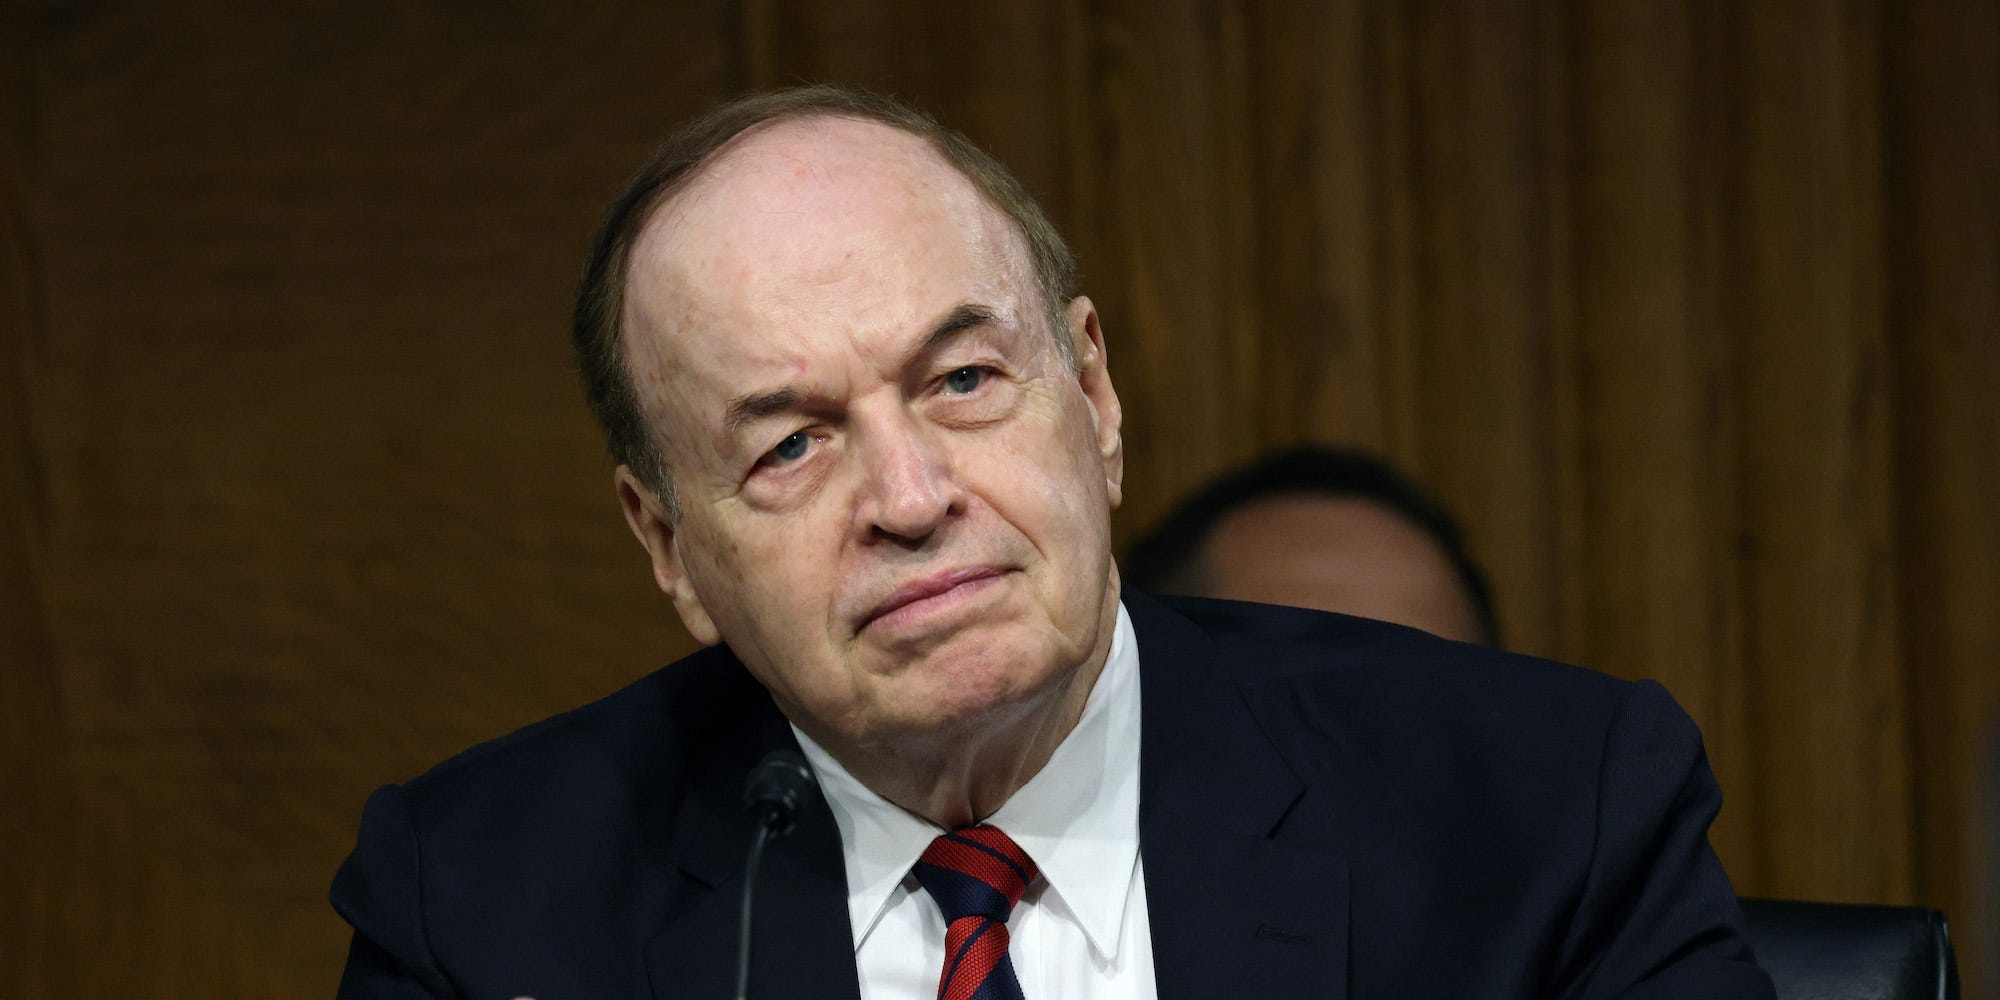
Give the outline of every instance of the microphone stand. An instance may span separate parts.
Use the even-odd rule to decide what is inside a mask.
[[[735,1000],[748,1000],[748,994],[752,933],[752,915],[755,881],[765,847],[773,837],[773,829],[768,821],[760,821],[754,834],[747,860],[741,895],[737,961],[734,994]]]
[[[751,771],[746,782],[744,802],[757,822],[746,862],[740,904],[740,919],[734,1000],[748,1000],[754,890],[763,854],[769,841],[790,832],[796,825],[799,814],[818,789],[809,766],[800,754],[789,750],[778,750],[766,755]]]

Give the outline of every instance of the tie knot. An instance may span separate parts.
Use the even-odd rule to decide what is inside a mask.
[[[934,839],[913,868],[913,873],[939,906],[948,923],[973,914],[1003,924],[1039,871],[1027,854],[1000,830],[983,824],[946,833]]]

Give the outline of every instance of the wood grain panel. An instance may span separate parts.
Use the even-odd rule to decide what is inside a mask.
[[[36,342],[42,338],[38,249],[28,216],[24,154],[29,127],[25,101],[0,101],[0,246],[0,650],[7,651],[12,669],[0,670],[0,761],[9,785],[19,778],[14,766],[30,759],[52,731],[56,689],[41,595],[42,561],[37,549],[45,513],[44,493],[32,425],[37,387],[31,377]],[[6,72],[11,94],[25,92],[25,51],[20,42],[21,12],[10,10],[0,16],[0,72]],[[16,812],[5,830],[21,819]]]
[[[31,377],[37,346],[46,333],[42,325],[39,248],[31,225],[26,155],[31,111],[24,96],[0,100],[0,731],[0,833],[0,938],[12,944],[0,952],[0,984],[18,984],[24,995],[49,995],[54,968],[37,957],[55,950],[57,939],[44,915],[62,896],[63,887],[42,875],[63,828],[55,821],[69,792],[59,772],[65,748],[59,724],[60,682],[50,643],[43,590],[47,555],[42,546],[47,500],[32,426],[38,387]],[[28,82],[23,11],[11,7],[0,9],[0,67],[6,94],[26,95]]]
[[[864,0],[836,5],[799,0],[752,0],[741,5],[749,85],[758,89],[810,83],[835,83],[856,86],[914,100],[932,76],[929,65],[936,52],[925,45],[919,21],[926,6],[899,0]]]
[[[1719,41],[1690,7],[1622,5],[1589,8],[1570,25],[1574,144],[1568,166],[1573,198],[1573,318],[1580,335],[1567,362],[1576,408],[1563,424],[1579,452],[1581,545],[1570,564],[1580,583],[1567,613],[1579,616],[1570,658],[1616,673],[1659,678],[1701,724],[1729,802],[1713,838],[1737,881],[1753,885],[1764,867],[1753,832],[1761,819],[1747,713],[1736,575],[1735,354],[1717,287],[1728,272],[1729,248],[1718,232],[1720,182],[1714,156],[1698,153],[1718,133],[1715,68],[1693,57]]]
[[[1742,376],[1742,489],[1748,545],[1743,595],[1764,765],[1765,891],[1900,902],[1912,895],[1910,725],[1895,578],[1888,342],[1884,319],[1879,118],[1876,96],[1875,30],[1867,10],[1829,5],[1752,7],[1744,22],[1739,239],[1743,248],[1733,296]]]
[[[1098,164],[1097,201],[1085,224],[1092,227],[1096,277],[1089,283],[1106,320],[1114,374],[1129,425],[1125,524],[1145,525],[1202,475],[1258,451],[1254,418],[1230,390],[1254,374],[1254,343],[1259,327],[1255,297],[1235,293],[1255,256],[1243,207],[1254,180],[1244,175],[1247,128],[1240,105],[1222,99],[1243,94],[1244,55],[1239,13],[1208,4],[1183,0],[1167,3],[1115,3],[1099,6],[1092,24],[1091,101],[1098,115],[1085,155]]]
[[[1991,852],[2000,842],[2000,734],[1995,727],[2000,699],[2000,543],[2000,410],[1990,400],[2000,380],[2000,131],[2000,12],[1985,2],[1894,6],[1888,9],[1884,145],[1903,152],[1888,177],[1889,318],[1898,345],[1894,355],[1901,603],[1913,720],[1918,894],[1952,908],[1968,981],[1990,983],[1999,963],[2000,881]]]
[[[1386,447],[1390,406],[1384,381],[1383,288],[1401,251],[1387,247],[1382,222],[1394,159],[1382,148],[1392,137],[1375,102],[1387,71],[1382,53],[1383,17],[1365,6],[1253,5],[1246,9],[1248,44],[1257,55],[1251,65],[1249,108],[1257,124],[1252,133],[1257,276],[1244,292],[1255,296],[1260,316],[1254,339],[1259,353],[1252,396],[1260,443],[1280,443],[1300,438],[1351,442],[1378,450]]]
[[[312,7],[228,19],[134,4],[68,9],[33,21],[36,191],[49,347],[35,357],[37,459],[48,474],[47,574],[65,756],[41,765],[65,795],[47,810],[48,851],[34,878],[58,903],[35,915],[53,995],[323,995],[336,977],[346,938],[323,897],[369,786],[409,776],[470,742],[601,694],[687,646],[618,520],[598,442],[569,376],[565,327],[571,282],[595,213],[664,127],[730,87],[720,7],[604,8],[560,18],[525,7],[453,11],[417,6],[360,18]]]
[[[1412,391],[1391,451],[1457,510],[1469,511],[1468,541],[1491,563],[1495,588],[1505,594],[1540,594],[1553,571],[1555,531],[1550,469],[1554,456],[1548,328],[1551,312],[1546,281],[1551,176],[1543,128],[1543,75],[1548,69],[1540,22],[1519,6],[1492,4],[1461,7],[1398,7],[1408,38],[1407,177],[1412,215],[1407,280],[1399,286],[1413,331],[1404,361]],[[1511,618],[1510,644],[1529,652],[1550,652],[1550,623],[1539,613]]]

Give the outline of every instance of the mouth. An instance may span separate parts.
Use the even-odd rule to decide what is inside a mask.
[[[942,612],[985,589],[986,585],[1002,576],[1007,571],[1000,566],[978,565],[958,568],[911,582],[895,590],[866,614],[861,621],[860,631],[878,626],[912,623],[932,612]]]

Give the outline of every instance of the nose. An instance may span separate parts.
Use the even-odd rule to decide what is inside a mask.
[[[938,437],[939,431],[900,414],[896,419],[884,420],[870,433],[862,454],[864,483],[860,495],[858,527],[873,541],[888,541],[904,545],[921,544],[963,508],[963,495],[946,448]]]

